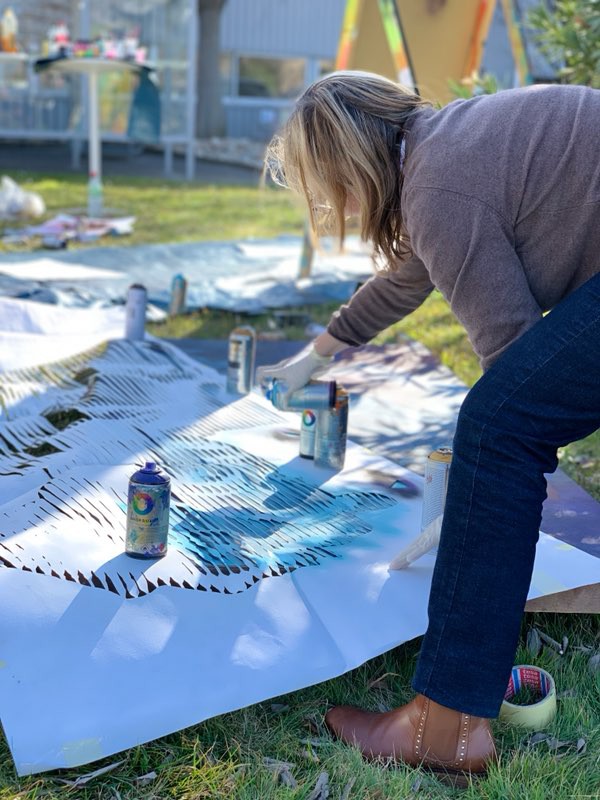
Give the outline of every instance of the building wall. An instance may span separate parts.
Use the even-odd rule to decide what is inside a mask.
[[[222,74],[227,136],[268,140],[288,114],[294,99],[302,88],[332,66],[338,47],[346,0],[227,0],[222,13],[221,28]],[[161,87],[162,135],[176,140],[188,135],[188,117],[193,106],[189,81],[187,45],[190,15],[196,6],[194,0],[11,0],[20,22],[19,43],[26,53],[37,54],[49,26],[64,19],[75,36],[91,33],[139,29],[141,42],[149,47],[149,58],[159,64],[158,79]],[[44,134],[67,137],[84,129],[79,79],[65,78],[47,73],[36,77],[24,58],[0,63],[0,82],[4,91],[0,104],[0,133],[29,136]],[[103,133],[124,137],[132,86],[116,86],[107,79],[101,83]],[[499,74],[501,85],[512,85],[514,67],[502,15],[498,8],[490,34],[484,67]],[[552,70],[538,64],[539,54],[528,51],[536,78],[551,79]],[[539,0],[514,0],[523,13]],[[410,3],[424,0],[405,0]]]
[[[222,15],[221,41],[223,50],[275,56],[279,55],[331,59],[336,54],[346,0],[227,0]]]
[[[342,25],[346,0],[227,0],[221,17],[221,39],[223,92],[227,135],[234,138],[245,137],[257,140],[268,140],[286,118],[295,97],[313,80],[333,67]]]

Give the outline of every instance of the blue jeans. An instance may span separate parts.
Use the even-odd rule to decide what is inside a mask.
[[[571,294],[504,352],[468,393],[460,412],[455,437],[440,544],[434,572],[428,608],[429,622],[413,682],[414,690],[447,707],[482,717],[497,717],[507,685],[520,633],[520,624],[530,584],[546,486],[545,474],[557,468],[557,448],[584,437],[600,427],[600,273]]]

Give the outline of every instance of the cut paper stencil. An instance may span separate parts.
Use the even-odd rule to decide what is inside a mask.
[[[333,494],[231,444],[206,438],[229,428],[251,427],[280,418],[268,409],[258,407],[241,415],[230,406],[219,409],[216,399],[220,387],[211,377],[190,388],[196,395],[186,427],[164,428],[164,410],[177,400],[168,393],[196,377],[165,362],[165,353],[158,344],[141,351],[143,364],[137,376],[130,364],[119,371],[109,369],[114,359],[127,365],[122,346],[114,344],[103,358],[103,373],[74,361],[75,374],[56,367],[32,372],[20,382],[21,392],[7,381],[4,398],[8,416],[16,419],[6,424],[4,471],[6,496],[36,464],[22,461],[33,451],[49,448],[59,455],[43,459],[45,480],[27,494],[18,496],[15,507],[3,507],[5,525],[0,534],[0,562],[6,567],[30,570],[133,597],[167,586],[232,593],[250,588],[262,577],[271,577],[331,558],[352,539],[372,532],[372,526],[360,517],[360,512],[388,508],[396,503],[392,496],[374,492],[347,491]],[[123,551],[128,469],[104,470],[99,477],[97,466],[89,466],[89,449],[107,460],[107,432],[111,450],[122,448],[122,456],[129,456],[126,443],[140,447],[169,472],[172,482],[171,538],[173,555],[157,566],[155,583],[142,578],[137,584],[130,572],[95,571],[99,549],[113,558]],[[47,422],[24,430],[23,415],[44,396],[55,405],[42,418],[51,417],[58,401],[57,392],[69,410],[82,416],[67,432],[49,435]],[[100,431],[92,420],[103,420],[102,449],[99,454],[93,443]],[[151,392],[140,398],[138,388],[143,380],[154,384]],[[44,380],[55,384],[47,393],[40,391]],[[36,398],[28,403],[23,393],[34,390]],[[88,387],[81,389],[82,375]],[[14,528],[8,520],[19,519]]]
[[[275,577],[303,567],[323,564],[327,559],[340,557],[342,549],[355,539],[374,532],[363,512],[389,509],[396,501],[382,493],[349,491],[327,492],[301,478],[288,476],[258,456],[250,456],[230,444],[199,440],[197,446],[160,446],[159,442],[149,451],[159,464],[179,464],[171,471],[173,481],[170,526],[170,555],[156,564],[152,580],[142,576],[136,581],[132,572],[137,563],[128,558],[114,561],[124,548],[127,478],[134,467],[103,470],[87,466],[64,472],[17,500],[16,506],[3,507],[5,526],[0,535],[0,561],[4,566],[45,574],[130,597],[143,595],[163,586],[231,594],[250,588],[262,578]],[[111,566],[98,569],[100,552],[113,559]],[[9,521],[17,516],[20,522],[12,528]]]
[[[251,703],[333,677],[423,632],[433,558],[429,555],[403,573],[388,573],[388,561],[419,532],[422,478],[351,444],[344,472],[336,474],[298,458],[298,415],[277,413],[261,396],[230,397],[219,375],[164,343],[114,341],[58,363],[0,374],[1,421],[0,432],[0,658],[0,714],[19,774],[85,763]],[[172,505],[169,550],[166,558],[146,563],[123,554],[127,479],[146,458],[157,461],[172,478]],[[565,588],[592,581],[596,560],[543,536],[540,548],[539,585],[561,581]],[[151,699],[131,687],[161,686]]]

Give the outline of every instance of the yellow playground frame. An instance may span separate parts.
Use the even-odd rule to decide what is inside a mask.
[[[496,0],[376,0],[348,0],[343,23],[336,63],[336,69],[363,69],[381,74],[417,90],[422,97],[443,104],[452,99],[449,80],[460,81],[471,76],[479,67]]]

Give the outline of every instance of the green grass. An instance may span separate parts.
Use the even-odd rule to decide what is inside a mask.
[[[518,705],[522,706],[535,704],[539,702],[543,699],[543,696],[539,689],[535,689],[529,686],[523,686],[511,697],[509,698],[509,702],[513,705]]]
[[[60,785],[58,779],[66,773],[15,779],[5,745],[0,750],[3,766],[0,775],[0,798],[76,798],[80,800],[123,800],[231,798],[238,800],[299,800],[307,798],[322,771],[328,771],[332,798],[337,800],[350,779],[355,780],[349,799],[438,800],[452,798],[499,800],[566,800],[596,796],[600,782],[600,675],[592,676],[587,667],[588,655],[574,650],[574,645],[599,645],[600,625],[599,619],[535,614],[535,624],[558,640],[567,631],[572,645],[563,658],[544,651],[534,662],[554,674],[559,694],[567,692],[547,733],[563,742],[573,742],[572,746],[553,752],[546,742],[531,746],[526,743],[530,733],[496,722],[494,726],[502,761],[485,779],[461,792],[444,787],[426,772],[363,762],[356,751],[331,740],[323,729],[322,718],[329,705],[349,702],[375,710],[397,706],[411,698],[410,679],[419,649],[415,641],[392,651],[339,678],[226,715],[86,767],[67,772],[69,779],[125,758],[121,767],[76,790]],[[265,757],[294,764],[291,771],[299,786],[295,791],[279,784],[264,764]],[[146,786],[136,786],[136,778],[154,771],[158,776]],[[517,663],[531,663],[531,656],[522,647],[517,654]],[[583,737],[588,750],[577,757],[574,744]],[[420,778],[418,792],[410,790]]]
[[[72,246],[77,247],[146,244],[189,241],[271,237],[283,232],[299,234],[303,231],[303,215],[300,205],[294,201],[290,193],[276,188],[208,186],[142,178],[114,178],[104,181],[104,205],[137,217],[134,233],[128,237],[108,237],[90,244]],[[85,179],[80,176],[63,175],[51,176],[35,176],[16,173],[12,177],[28,190],[40,192],[46,203],[49,216],[70,208],[85,207],[87,187]],[[28,248],[0,244],[0,252],[28,250]],[[19,227],[19,224],[0,225],[0,235],[5,228]]]
[[[220,717],[92,765],[65,773],[70,779],[124,758],[125,764],[77,789],[59,783],[63,773],[16,779],[4,739],[0,743],[0,800],[59,800],[168,800],[306,800],[323,770],[329,772],[331,800],[338,800],[350,781],[354,781],[347,800],[440,800],[447,798],[498,800],[567,800],[599,797],[600,781],[600,671],[593,675],[588,667],[589,654],[575,649],[579,646],[600,649],[600,619],[591,615],[527,615],[516,663],[533,663],[553,673],[560,697],[558,715],[546,732],[562,741],[586,740],[587,752],[577,757],[574,746],[553,752],[546,741],[529,747],[528,733],[494,722],[502,762],[484,780],[462,792],[446,788],[424,772],[363,762],[355,750],[331,741],[323,729],[322,717],[330,704],[353,703],[374,709],[395,707],[411,698],[410,680],[418,654],[418,641],[401,646],[336,679]],[[285,193],[260,194],[250,189],[193,188],[161,181],[127,181],[111,181],[107,189],[107,202],[140,215],[133,243],[260,236],[301,232],[302,216]],[[423,342],[469,386],[481,374],[466,337],[439,294],[434,293],[421,309],[377,338],[380,343],[392,342],[407,334]],[[240,315],[202,310],[151,328],[153,332],[170,337],[185,336],[226,337]],[[594,468],[600,451],[598,434],[565,449],[563,464],[586,489],[600,498],[598,470]],[[78,179],[36,179],[34,186],[42,190],[51,209],[84,203],[84,183]],[[523,649],[527,627],[533,624],[559,641],[567,634],[571,645],[562,658],[545,649],[535,658]],[[279,784],[264,764],[265,757],[291,762],[297,790]],[[325,324],[334,308],[331,304],[307,309],[315,322]],[[269,314],[245,319],[262,331],[271,330]],[[136,779],[154,770],[157,778],[141,786]],[[287,336],[303,337],[303,328],[286,329]],[[198,691],[212,691],[209,685]]]
[[[236,325],[243,323],[253,326],[259,335],[272,334],[276,326],[274,317],[271,313],[253,314],[239,314],[232,312],[204,308],[171,318],[159,323],[151,323],[146,327],[151,334],[167,338],[179,338],[192,337],[218,339],[225,339]],[[306,306],[294,307],[294,313],[303,313],[310,317],[313,322],[324,324],[328,321],[331,315],[338,307],[339,303],[331,302],[316,306]],[[306,339],[304,330],[306,326],[290,325],[280,329],[287,339]]]

